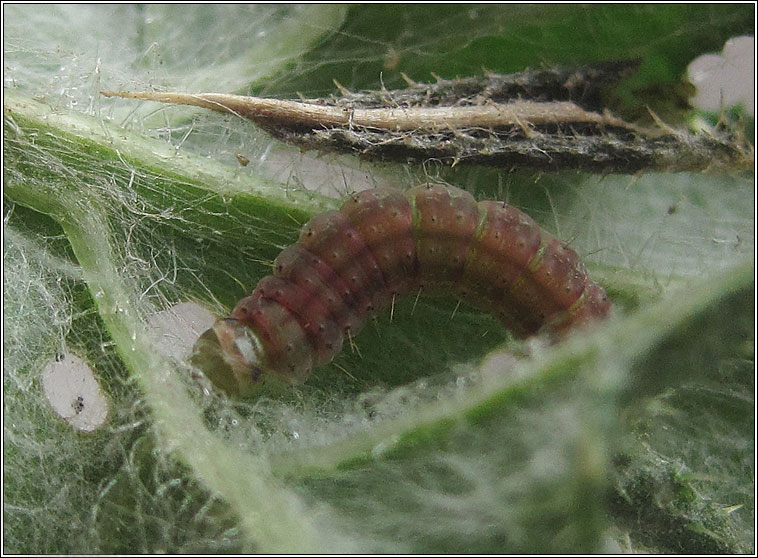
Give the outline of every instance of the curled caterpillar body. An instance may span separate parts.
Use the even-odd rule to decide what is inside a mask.
[[[368,190],[352,196],[339,210],[318,215],[304,225],[297,243],[285,249],[275,260],[273,274],[262,279],[251,295],[240,300],[228,318],[219,321],[197,341],[193,358],[216,386],[233,395],[247,395],[268,380],[293,384],[306,380],[313,368],[330,362],[341,350],[346,337],[356,334],[373,314],[391,304],[393,298],[418,290],[426,294],[452,294],[496,316],[520,337],[545,332],[556,338],[578,325],[607,316],[611,306],[603,289],[591,280],[577,254],[518,209],[497,201],[476,201],[468,192],[445,185],[419,186],[405,192],[388,188]]]

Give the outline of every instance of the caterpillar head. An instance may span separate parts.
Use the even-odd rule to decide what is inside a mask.
[[[269,367],[260,341],[252,329],[231,318],[216,321],[212,327],[202,334],[194,345],[190,362],[201,370],[215,386],[230,395],[246,397],[257,393],[264,385],[279,384],[278,374]]]

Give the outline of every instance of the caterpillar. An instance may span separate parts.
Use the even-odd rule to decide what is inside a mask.
[[[260,280],[252,293],[238,302],[228,318],[217,321],[195,344],[192,360],[218,388],[233,396],[247,396],[266,383],[298,384],[306,380],[313,368],[329,363],[342,349],[345,339],[358,333],[369,317],[392,304],[394,298],[413,292],[453,295],[499,318],[515,334],[523,337],[542,332],[558,340],[575,327],[606,316],[611,306],[604,290],[590,279],[576,252],[540,227],[534,220],[516,208],[499,201],[476,201],[470,193],[451,186],[435,184],[415,187],[404,192],[390,188],[377,188],[352,195],[340,209],[317,215],[302,227],[298,242],[284,249],[274,261],[273,273]]]

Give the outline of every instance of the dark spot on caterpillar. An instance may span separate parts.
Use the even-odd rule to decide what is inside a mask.
[[[219,321],[196,344],[196,353],[217,352],[218,358],[204,360],[224,365],[208,374],[217,386],[232,394],[248,394],[265,381],[271,380],[290,384],[305,381],[313,367],[329,363],[375,312],[390,306],[396,296],[412,293],[452,294],[500,318],[517,335],[526,336],[544,332],[556,341],[569,330],[606,316],[611,308],[603,289],[590,280],[576,252],[540,228],[536,222],[518,210],[501,202],[477,201],[467,192],[450,186],[428,185],[402,192],[392,189],[374,189],[351,196],[341,209],[314,217],[304,228],[298,243],[285,249],[276,260],[274,274],[263,278],[251,295],[238,302],[229,319]]]

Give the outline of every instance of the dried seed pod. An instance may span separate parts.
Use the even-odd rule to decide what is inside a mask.
[[[315,217],[303,227],[298,243],[285,249],[275,261],[273,274],[262,279],[251,295],[239,301],[229,318],[217,322],[196,344],[194,360],[217,386],[234,395],[246,395],[270,379],[285,383],[303,382],[315,367],[329,362],[341,351],[345,337],[356,334],[370,316],[389,305],[394,297],[418,291],[428,294],[452,294],[498,317],[517,334],[524,336],[545,332],[557,339],[572,328],[607,315],[611,305],[602,288],[591,281],[576,252],[540,228],[536,222],[517,209],[497,201],[476,202],[468,192],[450,186],[428,185],[402,192],[394,189],[367,190],[353,196],[339,209]]]

